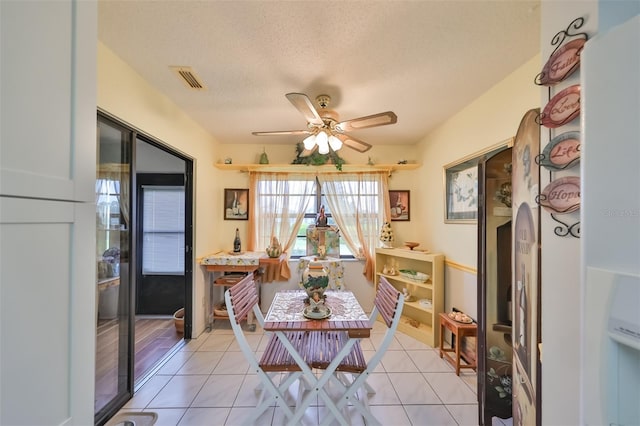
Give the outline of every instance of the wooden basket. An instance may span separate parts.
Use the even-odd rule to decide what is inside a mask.
[[[173,314],[175,328],[177,333],[182,334],[184,333],[184,308],[182,308],[177,311]]]
[[[228,317],[228,313],[226,308],[222,307],[224,306],[220,304],[221,305],[216,305],[213,310],[214,315],[217,316],[224,317]]]

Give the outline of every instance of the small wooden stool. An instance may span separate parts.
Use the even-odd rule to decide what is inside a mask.
[[[476,361],[467,359],[465,355],[461,353],[461,344],[462,338],[466,336],[473,337],[477,336],[477,326],[474,322],[468,324],[459,322],[452,319],[445,313],[440,313],[440,341],[439,352],[440,358],[444,358],[453,365],[458,376],[461,368],[471,368],[476,370]],[[448,348],[444,348],[444,332],[447,328],[452,334],[452,342],[454,347]],[[449,352],[455,353],[455,359],[450,356]],[[461,357],[468,364],[461,364]]]

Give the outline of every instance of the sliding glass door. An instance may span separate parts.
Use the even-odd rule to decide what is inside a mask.
[[[118,407],[132,395],[132,364],[131,349],[132,345],[131,296],[130,266],[132,262],[131,235],[132,226],[131,201],[131,174],[132,132],[103,117],[98,116],[98,151],[96,185],[96,284],[97,315],[96,328],[95,419],[99,425]]]
[[[192,220],[193,190],[193,161],[179,154],[150,137],[104,113],[98,112],[96,199],[96,281],[96,321],[95,425],[103,425],[132,397],[135,389],[143,383],[148,374],[181,340],[191,338],[191,321],[193,286]],[[184,330],[178,330],[174,324],[173,313],[184,307]]]

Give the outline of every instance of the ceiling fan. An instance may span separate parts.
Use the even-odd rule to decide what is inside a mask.
[[[317,149],[320,154],[328,154],[331,148],[334,152],[340,149],[345,145],[360,152],[365,152],[370,149],[371,145],[346,133],[350,131],[366,128],[393,124],[398,121],[395,112],[389,111],[344,121],[340,121],[337,112],[328,108],[331,98],[327,95],[320,95],[315,98],[320,108],[316,109],[307,95],[300,93],[287,93],[286,97],[302,114],[308,122],[306,130],[251,132],[257,136],[292,135],[310,135],[303,140],[304,150],[299,156],[308,156]]]

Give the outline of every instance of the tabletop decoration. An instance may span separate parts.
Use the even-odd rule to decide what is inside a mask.
[[[416,242],[406,241],[405,243],[404,241],[404,245],[410,249],[411,250],[412,250],[420,245],[420,243]]]
[[[266,254],[271,258],[278,258],[281,254],[282,253],[282,249],[281,245],[278,240],[275,236],[271,236],[271,242],[270,246],[266,248]]]
[[[308,303],[315,302],[314,306],[316,306],[324,300],[324,293],[328,285],[329,281],[328,271],[326,269],[321,263],[310,262],[307,267],[303,272],[302,277],[302,283],[308,297]]]
[[[325,259],[321,259],[317,256],[305,256],[300,258],[299,258],[297,271],[300,277],[299,284],[300,289],[304,289],[303,280],[303,274],[311,262],[321,264],[326,268],[329,280],[328,288],[339,290],[344,288],[344,267],[342,259],[331,257],[326,257]]]
[[[379,238],[382,243],[384,248],[393,248],[392,244],[394,240],[394,235],[391,226],[390,222],[384,222],[381,229],[380,234],[380,238]]]
[[[458,312],[455,311],[448,313],[449,318],[453,319],[455,321],[467,324],[469,324],[473,323],[473,319],[466,314],[462,312]]]

